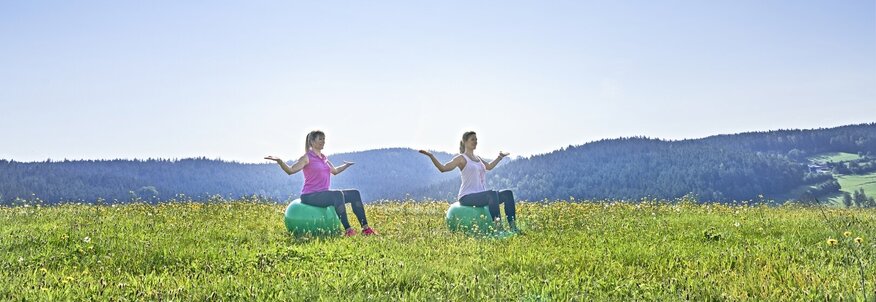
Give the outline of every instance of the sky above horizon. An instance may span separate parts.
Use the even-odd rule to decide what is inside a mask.
[[[494,157],[501,149],[522,157],[602,139],[635,136],[674,139],[777,129],[805,129],[876,122],[876,1],[450,1],[430,2],[394,1],[75,1],[5,1],[0,6],[0,159],[27,161],[82,159],[209,157],[242,162],[265,162],[262,157],[270,154],[290,160],[302,155],[305,134],[314,128],[327,132],[327,154],[396,147],[456,152],[463,131],[478,131],[480,156]]]

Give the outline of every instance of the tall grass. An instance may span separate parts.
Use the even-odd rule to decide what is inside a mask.
[[[452,300],[696,300],[861,300],[876,297],[876,269],[873,264],[876,234],[876,210],[825,209],[792,205],[777,207],[742,205],[734,206],[660,202],[612,203],[591,202],[522,203],[517,209],[525,235],[498,240],[449,233],[443,219],[448,203],[402,201],[366,205],[370,223],[382,234],[376,237],[330,238],[295,238],[286,232],[282,219],[284,206],[246,199],[207,204],[190,202],[164,204],[23,206],[0,208],[0,300],[64,300],[101,299],[124,300]],[[848,238],[839,232],[852,232]]]

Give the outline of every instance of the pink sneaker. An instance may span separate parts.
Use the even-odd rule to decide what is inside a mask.
[[[345,237],[350,237],[355,236],[357,232],[352,228],[348,229],[347,229],[344,234]]]
[[[376,231],[374,231],[370,226],[362,231],[362,235],[367,236],[374,235],[378,235]]]

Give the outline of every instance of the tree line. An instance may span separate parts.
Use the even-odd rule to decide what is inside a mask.
[[[831,174],[809,173],[807,156],[833,152],[848,152],[864,156],[863,161],[873,161],[871,155],[876,153],[876,123],[870,123],[825,129],[803,130],[783,130],[714,136],[705,138],[673,141],[640,137],[608,139],[577,146],[571,146],[549,153],[515,161],[488,174],[489,186],[498,189],[512,189],[519,198],[530,200],[565,200],[571,197],[581,200],[623,199],[636,200],[644,197],[673,199],[692,194],[703,200],[726,202],[737,200],[755,200],[762,195],[768,198],[791,198],[803,200],[806,194],[822,195],[839,193],[840,186]],[[451,180],[431,185],[416,192],[417,196],[436,196],[443,199],[455,198],[459,181]],[[816,188],[797,196],[787,195],[801,186],[812,186]]]
[[[579,200],[597,200],[612,199],[635,200],[643,197],[673,199],[692,194],[703,200],[722,202],[784,196],[802,186],[815,187],[807,193],[816,196],[839,193],[839,185],[831,174],[809,173],[807,157],[830,152],[845,152],[859,154],[864,158],[841,165],[852,173],[864,173],[876,167],[876,122],[825,129],[754,132],[675,141],[640,137],[609,139],[564,148],[548,153],[506,162],[487,174],[489,188],[512,189],[520,200],[566,200],[572,197]],[[254,195],[280,200],[296,198],[301,189],[303,177],[299,174],[289,177],[274,163],[249,164],[199,158],[177,160],[159,159],[135,160],[94,160],[27,162],[0,160],[0,202],[8,203],[17,198],[39,199],[49,203],[76,201],[92,202],[100,198],[113,202],[136,200],[167,200],[183,195],[196,199],[206,199],[216,194],[231,198]],[[438,173],[427,158],[408,148],[391,148],[331,155],[330,160],[337,165],[345,160],[356,162],[354,167],[332,179],[332,188],[358,188],[366,200],[424,198],[455,200],[459,186],[458,172]],[[447,162],[453,154],[435,152],[441,162]],[[294,161],[300,153],[285,159]]]
[[[47,203],[69,202],[94,202],[100,199],[110,202],[125,202],[134,200],[153,201],[176,199],[206,200],[215,195],[231,198],[254,195],[281,201],[298,198],[304,179],[300,172],[291,176],[286,175],[275,163],[253,164],[232,162],[203,158],[188,158],[178,160],[162,159],[132,160],[74,160],[31,162],[26,163],[0,159],[0,203],[10,203],[17,198],[31,200],[38,199]],[[346,160],[357,163],[351,168],[332,178],[332,188],[358,188],[365,200],[374,200],[383,198],[404,199],[411,188],[446,179],[453,176],[434,173],[434,167],[413,149],[394,148],[330,155],[328,159],[337,165]],[[436,152],[436,156],[445,160],[450,159],[450,153]],[[291,163],[301,154],[285,158]]]
[[[872,196],[867,196],[862,187],[857,190],[853,191],[853,193],[843,192],[843,203],[845,207],[849,208],[854,207],[871,208],[876,207],[876,199]]]

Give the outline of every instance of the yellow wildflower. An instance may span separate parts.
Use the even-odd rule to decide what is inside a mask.
[[[837,244],[837,240],[832,238],[828,238],[830,239],[827,239],[827,244],[830,246],[836,245]]]
[[[859,237],[856,237],[854,240],[856,243],[861,244],[863,243],[863,238]]]
[[[846,237],[850,237],[852,234],[852,232],[848,231],[847,231],[843,233],[843,236]]]

